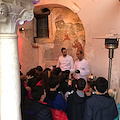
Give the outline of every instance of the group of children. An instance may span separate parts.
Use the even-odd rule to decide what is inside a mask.
[[[83,78],[77,79],[73,79],[70,83],[72,84],[69,84],[69,77],[70,71],[63,71],[62,72],[60,68],[55,68],[51,70],[51,69],[47,68],[43,71],[42,67],[40,66],[39,66],[35,68],[28,71],[26,75],[22,75],[20,76],[21,80],[21,101],[22,119],[25,120],[119,120],[118,110],[116,105],[114,96],[109,93],[113,93],[109,89],[108,93],[108,82],[105,78],[101,77],[100,77],[93,79],[89,79],[89,77],[87,83]]]

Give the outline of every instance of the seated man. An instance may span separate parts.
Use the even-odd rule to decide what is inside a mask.
[[[24,101],[23,110],[23,120],[53,120],[51,111],[49,107],[46,103],[43,102],[46,96],[46,93],[42,86],[34,86],[36,87],[32,88],[31,94],[32,94],[33,99],[31,99],[29,98]]]
[[[109,96],[107,92],[108,86],[108,82],[105,78],[101,77],[100,77],[98,78],[97,78],[95,86],[96,94],[94,94],[89,98],[86,100],[85,106],[84,119],[82,120],[114,120],[118,115],[117,107],[115,102],[114,98]]]
[[[74,91],[74,93],[69,95],[67,101],[67,106],[68,104],[67,111],[67,115],[69,120],[83,120],[84,109],[85,101],[87,98],[86,94],[83,92],[84,89],[86,85],[86,81],[82,78],[81,78],[77,80],[77,84],[75,85],[77,89],[78,90]]]

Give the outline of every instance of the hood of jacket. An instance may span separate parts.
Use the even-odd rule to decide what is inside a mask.
[[[84,101],[88,98],[87,97],[85,93],[85,97],[81,97],[75,92],[74,91],[72,98],[73,98],[73,102],[76,104],[82,104],[84,102],[86,102]]]

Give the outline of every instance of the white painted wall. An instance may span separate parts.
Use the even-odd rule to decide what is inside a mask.
[[[101,37],[111,32],[114,33],[120,34],[120,27],[119,29],[120,23],[120,4],[119,0],[114,0],[116,1],[111,0],[107,0],[103,1],[99,0],[87,0],[83,2],[82,0],[79,0],[79,2],[77,1],[81,8],[81,9],[78,14],[80,18],[83,23],[86,33],[86,41],[87,43],[85,47],[85,51],[86,57],[90,63],[91,68],[91,72],[97,76],[102,76],[107,78],[108,74],[109,59],[108,58],[108,51],[105,47],[104,43],[104,39],[92,39],[96,37]],[[111,85],[113,88],[120,87],[119,85],[120,79],[120,73],[119,75],[120,67],[120,46],[119,48],[114,50],[114,56],[112,64],[112,78]]]

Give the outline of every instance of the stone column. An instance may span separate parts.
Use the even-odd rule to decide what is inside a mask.
[[[0,65],[1,65],[0,69],[1,91],[1,120],[9,120],[7,119],[19,120],[21,119],[20,102],[20,76],[19,67],[18,56],[17,39],[17,35],[15,34],[0,34],[0,52],[1,50],[0,59]]]
[[[34,2],[39,0],[0,0],[0,104],[1,108],[0,111],[1,115],[1,120],[21,120],[21,111],[20,106],[21,96],[20,91],[21,93],[20,86],[20,75],[19,66],[18,49],[17,30],[17,26],[20,24],[24,24],[25,21],[30,21],[32,20],[34,16],[33,11],[34,6],[33,2]]]

